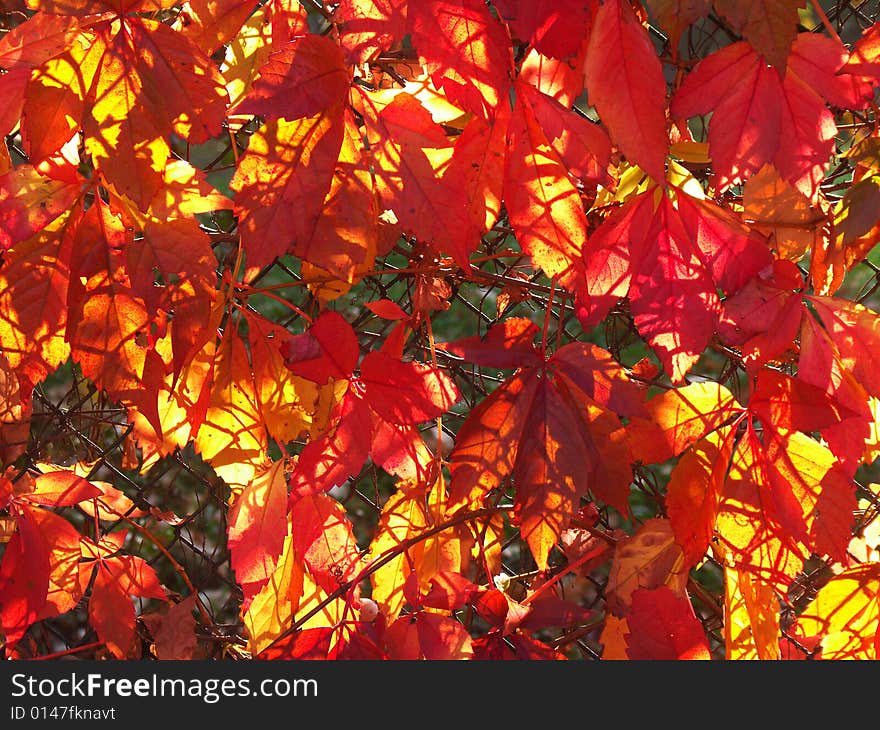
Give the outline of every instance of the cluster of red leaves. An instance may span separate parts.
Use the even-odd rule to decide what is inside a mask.
[[[546,643],[547,629],[559,626],[575,638],[600,627],[605,658],[709,658],[710,644],[691,602],[693,574],[708,553],[724,569],[724,650],[729,658],[781,657],[780,609],[805,561],[819,558],[838,573],[801,616],[796,635],[827,657],[877,657],[879,563],[852,555],[859,470],[877,457],[880,321],[874,310],[834,294],[879,238],[877,135],[847,139],[855,177],[840,201],[829,200],[822,186],[838,142],[840,114],[867,114],[880,81],[880,24],[847,50],[833,31],[799,32],[799,2],[572,0],[344,0],[315,18],[293,1],[193,0],[27,0],[26,19],[0,38],[0,132],[21,145],[23,163],[0,146],[0,396],[0,506],[9,516],[0,574],[0,622],[9,656],[33,623],[70,610],[85,596],[96,638],[117,658],[135,652],[135,598],[169,600],[152,568],[123,549],[139,514],[114,488],[69,469],[27,462],[23,446],[34,387],[69,359],[127,412],[143,471],[190,443],[230,486],[228,541],[250,653],[267,658],[563,658],[565,642]],[[484,335],[435,344],[429,320],[451,294],[440,279],[423,276],[410,313],[386,299],[367,303],[374,314],[394,323],[383,343],[368,350],[332,302],[366,277],[403,236],[412,243],[413,272],[442,269],[464,283],[474,277],[485,235],[500,226],[550,287],[543,328],[523,317],[500,318]],[[295,257],[316,309],[297,335],[246,305],[263,270],[287,255]],[[428,448],[418,426],[439,419],[462,398],[442,360],[513,372],[465,415],[450,455]],[[328,492],[358,474],[368,459],[396,480],[364,553],[343,505]],[[596,506],[628,519],[634,472],[653,464],[671,469],[659,516],[626,531],[603,529]],[[250,133],[224,196],[179,150]],[[590,336],[597,324],[624,312],[659,364],[627,366]],[[717,48],[666,84],[687,28],[709,17],[743,39]],[[597,570],[608,573],[604,616],[561,597],[562,578]],[[502,547],[517,529],[537,568],[516,598],[502,569]],[[205,221],[219,210],[235,215],[235,254],[218,262]],[[174,622],[192,626],[193,598],[145,621],[162,655]],[[577,314],[583,337],[549,337],[554,294]],[[731,366],[713,374],[698,365],[711,349],[725,353]],[[649,15],[669,36],[662,58],[646,30]],[[92,516],[90,538],[62,516],[74,508]],[[413,335],[430,334],[426,356],[414,360]],[[691,121],[710,114],[705,141]]]

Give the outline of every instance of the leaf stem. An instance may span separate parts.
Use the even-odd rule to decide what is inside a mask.
[[[823,25],[832,38],[842,45],[842,41],[839,35],[829,20],[820,3],[819,0],[811,0],[811,3],[816,13],[819,17]]]
[[[503,506],[489,507],[457,514],[453,518],[430,529],[416,536],[403,541],[390,550],[374,559],[359,573],[353,578],[343,583],[316,606],[299,618],[287,629],[280,634],[269,644],[263,650],[269,649],[283,639],[298,631],[302,626],[334,601],[347,593],[356,585],[395,558],[420,542],[453,527],[497,512],[510,510],[512,506],[504,505]]]

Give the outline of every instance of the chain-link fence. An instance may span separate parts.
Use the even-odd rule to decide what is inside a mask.
[[[209,618],[198,623],[198,658],[244,658],[246,641],[239,615],[241,592],[229,563],[226,520],[229,489],[189,445],[141,472],[140,456],[125,409],[109,400],[69,362],[33,389],[33,415],[16,476],[45,470],[47,464],[80,465],[89,479],[107,481],[130,497],[135,510],[125,550],[148,560],[169,590],[183,596],[197,590]],[[595,332],[582,332],[571,297],[537,272],[521,252],[503,215],[473,258],[474,270],[466,275],[450,263],[434,260],[417,242],[401,239],[353,288],[327,305],[341,312],[359,334],[364,353],[379,345],[393,325],[364,306],[366,302],[389,298],[414,315],[415,333],[404,356],[424,361],[432,359],[431,341],[442,342],[482,332],[506,316],[523,316],[548,327],[548,341],[559,345],[588,338],[607,348],[615,358],[629,367],[650,354],[637,333],[624,301]],[[301,279],[299,261],[286,256],[256,276],[241,302],[295,332],[302,332],[307,322],[283,301],[312,316],[324,305]],[[599,659],[603,651],[599,639],[605,607],[606,564],[583,574],[575,571],[560,583],[564,596],[595,613],[596,621],[541,634],[542,640],[572,658]],[[16,650],[16,657],[101,657],[106,655],[87,619],[88,591],[72,611],[34,624]],[[503,372],[471,366],[434,348],[438,364],[453,376],[463,395],[437,432],[436,423],[424,428],[427,445],[448,454],[463,418],[505,378]],[[393,490],[393,479],[369,461],[360,473],[333,491],[346,507],[361,549],[368,548],[382,505]],[[601,509],[593,532],[611,535],[620,527],[631,533],[635,523],[663,514],[667,468],[638,466],[632,488],[633,523],[613,511]],[[687,586],[716,656],[724,656],[723,570],[715,560],[709,556],[692,574]],[[174,151],[205,171],[217,187],[226,190],[235,166],[233,139],[243,154],[253,123],[228,138],[193,152],[183,144]],[[827,19],[849,44],[880,16],[880,1],[822,3]],[[725,25],[712,15],[685,34],[686,52],[675,62],[683,68],[734,39]],[[793,584],[782,624],[783,632],[832,574],[828,565],[814,558]],[[850,272],[839,294],[880,310],[880,261],[870,257]],[[513,578],[513,595],[536,574],[535,566],[516,529],[508,528],[503,551],[503,570]],[[203,228],[212,238],[222,274],[234,261],[238,239],[231,214],[203,216]],[[719,344],[693,373],[724,381],[736,393],[744,381],[744,371],[736,356]],[[873,109],[841,121],[841,150],[874,130]],[[843,155],[828,176],[824,192],[832,204],[840,197],[853,166]],[[878,517],[880,501],[869,488],[859,491],[865,505],[857,517],[853,535],[861,535]],[[23,16],[17,3],[0,3],[0,31],[19,24]],[[138,629],[144,658],[152,656],[150,630],[139,620]],[[15,162],[26,160],[15,134],[6,140]],[[880,479],[874,468],[862,467],[856,479],[866,485]],[[396,75],[395,57],[380,58],[375,67]],[[299,453],[303,442],[279,446],[274,455]],[[654,28],[655,43],[670,61],[664,33]],[[471,580],[489,586],[493,581],[476,566]],[[810,651],[791,637],[792,654],[809,656]],[[69,508],[64,516],[82,525],[88,517]],[[139,600],[138,615],[157,609],[153,602]],[[725,202],[736,206],[738,189],[725,193]],[[477,619],[468,613],[460,617],[474,629]],[[554,554],[557,569],[565,565],[564,555]],[[699,179],[706,171],[696,166],[690,171]],[[106,534],[116,526],[106,522],[101,528]],[[805,30],[824,31],[822,22]]]

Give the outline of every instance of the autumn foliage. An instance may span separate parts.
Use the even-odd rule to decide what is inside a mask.
[[[880,26],[834,2],[718,0],[302,0],[28,0],[0,5],[0,398],[0,635],[6,658],[75,653],[106,658],[677,659],[878,658],[880,622],[880,478],[880,322],[875,245],[880,239],[880,146],[874,97],[880,84]],[[236,586],[231,617],[185,558],[182,528],[191,518],[159,483],[163,465],[175,462],[213,482],[222,495],[211,541]],[[100,402],[112,415],[61,446],[46,446],[46,418],[73,429],[74,413]],[[77,398],[53,402],[63,383]]]

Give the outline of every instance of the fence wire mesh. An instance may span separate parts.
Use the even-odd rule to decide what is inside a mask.
[[[43,471],[47,464],[87,464],[87,478],[108,482],[128,495],[137,511],[125,550],[149,560],[166,587],[182,596],[196,588],[211,619],[198,625],[200,658],[246,658],[246,639],[239,615],[241,593],[230,565],[226,542],[229,489],[189,445],[144,471],[125,408],[109,400],[69,362],[33,390],[33,413],[16,476]],[[570,296],[534,270],[528,257],[521,253],[503,216],[485,237],[470,274],[431,258],[416,241],[401,239],[358,284],[329,305],[342,313],[360,335],[363,352],[382,342],[392,325],[363,306],[365,302],[388,298],[420,318],[406,355],[423,361],[431,358],[430,338],[443,341],[486,331],[494,322],[514,314],[549,324],[548,338],[559,343],[588,338],[603,345],[619,360],[630,366],[647,352],[623,301],[596,332],[582,332]],[[252,288],[272,291],[272,297],[254,293],[241,301],[294,332],[303,332],[306,322],[296,310],[315,315],[323,304],[302,281],[299,261],[285,256],[248,282]],[[88,592],[71,612],[34,624],[17,650],[17,656],[99,658],[106,656],[87,620]],[[566,597],[596,612],[597,622],[540,637],[572,658],[601,659],[601,618],[605,612],[606,566],[582,575],[573,574],[560,584]],[[437,349],[438,364],[452,375],[464,395],[436,432],[436,425],[424,427],[427,444],[448,452],[463,418],[504,379],[501,372],[473,367]],[[345,504],[361,548],[367,549],[382,505],[393,489],[393,480],[369,461],[359,473],[333,492]],[[723,568],[709,556],[689,579],[689,589],[716,656],[724,656]],[[236,155],[244,153],[254,122],[215,146],[193,151],[181,144],[175,152],[206,172],[217,187],[228,189]],[[851,43],[880,17],[879,0],[854,1],[822,2],[825,13],[845,43]],[[663,515],[664,484],[669,474],[660,467],[636,467],[631,500],[636,522]],[[725,24],[712,15],[685,34],[686,49],[677,64],[686,67],[716,48],[734,40]],[[832,575],[828,565],[816,558],[809,561],[789,592],[791,606],[782,616],[783,631]],[[849,273],[840,294],[880,310],[880,265],[867,259]],[[231,215],[206,216],[202,226],[212,239],[221,274],[235,258],[238,236]],[[745,381],[741,363],[719,344],[700,365],[707,377],[722,378],[736,393]],[[518,533],[510,530],[503,547],[503,568],[517,583],[536,575],[535,567]],[[875,129],[873,109],[841,122],[840,152]],[[823,188],[830,203],[839,199],[852,172],[852,164],[841,153]],[[870,504],[858,514],[853,535],[860,535],[880,516],[880,499],[867,488],[858,495]],[[21,23],[26,16],[19,2],[0,2],[0,33]],[[630,527],[618,513],[602,509],[595,527],[601,532]],[[880,481],[880,472],[864,466],[856,476],[862,485]],[[152,656],[150,631],[138,622],[144,659]],[[16,162],[27,160],[15,134],[6,140]],[[276,445],[275,456],[299,453],[305,442]],[[654,27],[655,44],[670,61],[666,36]],[[788,636],[793,655],[810,656],[810,650]],[[392,58],[379,59],[377,67],[393,73]],[[152,602],[138,599],[138,614],[155,608]],[[477,573],[473,580],[489,585],[493,577]],[[728,203],[739,203],[735,188],[724,197]],[[695,167],[691,172],[699,179],[706,171]],[[823,32],[823,24],[801,30]],[[110,533],[116,525],[107,523],[101,531]]]

